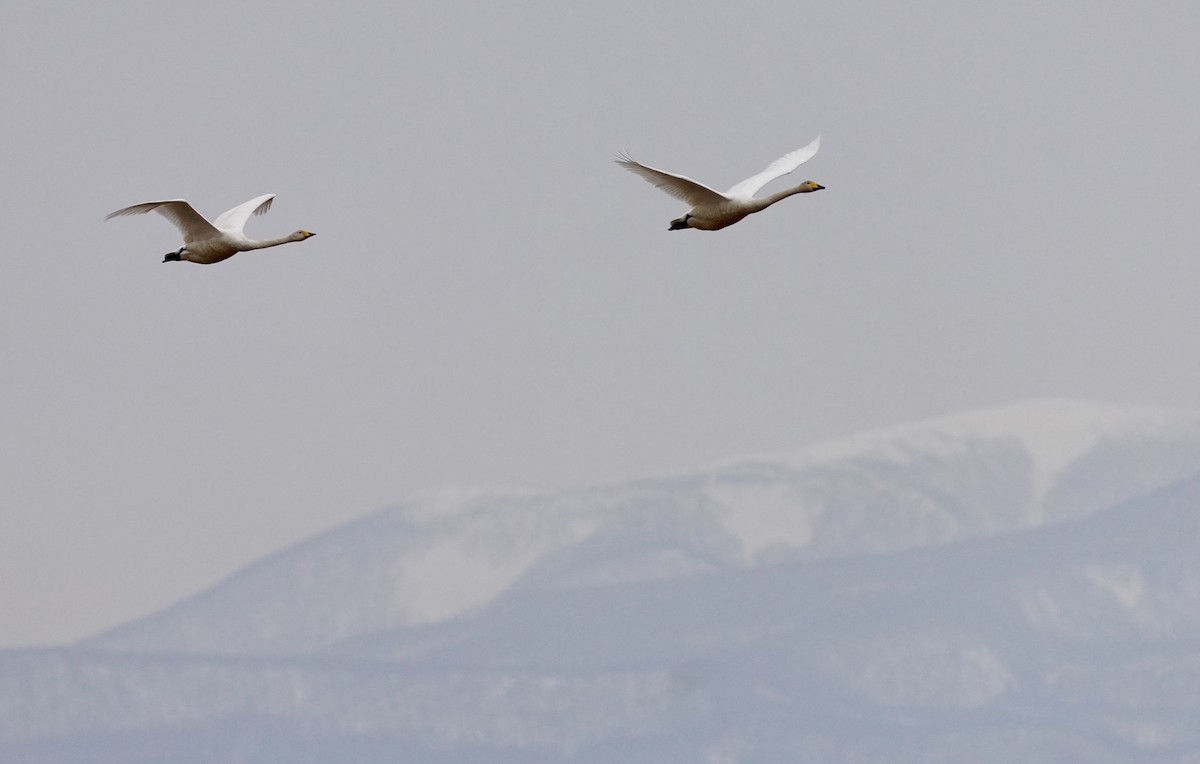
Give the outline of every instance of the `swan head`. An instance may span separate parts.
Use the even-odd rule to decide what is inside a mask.
[[[824,190],[825,187],[814,181],[805,181],[800,185],[798,190],[802,193],[814,192],[815,191]]]
[[[314,233],[303,230],[298,230],[289,236],[289,240],[294,241],[302,241],[315,235]]]

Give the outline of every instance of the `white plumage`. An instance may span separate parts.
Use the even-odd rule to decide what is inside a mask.
[[[286,243],[305,240],[315,234],[302,229],[287,236],[268,240],[251,240],[244,235],[244,227],[251,216],[265,214],[270,208],[276,195],[267,194],[252,199],[221,214],[213,224],[198,213],[186,200],[180,199],[149,202],[133,205],[110,213],[105,220],[120,216],[139,214],[156,211],[178,228],[184,239],[184,247],[166,255],[163,262],[186,261],[204,264],[212,264],[227,259],[238,252],[271,247]]]
[[[616,161],[625,168],[639,175],[665,192],[691,205],[689,212],[671,222],[670,230],[693,228],[704,230],[716,230],[726,227],[791,195],[821,190],[825,187],[813,181],[806,181],[798,186],[761,198],[755,198],[754,194],[770,181],[790,173],[817,154],[820,143],[820,136],[803,148],[793,151],[774,161],[764,170],[736,184],[723,194],[687,177],[663,171],[640,164],[627,155],[619,155]]]

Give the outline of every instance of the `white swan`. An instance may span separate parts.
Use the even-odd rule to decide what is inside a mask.
[[[199,214],[186,200],[178,199],[142,203],[121,209],[107,215],[105,220],[120,216],[146,213],[154,209],[176,226],[182,234],[185,244],[179,250],[167,254],[162,262],[187,261],[203,264],[213,264],[229,258],[238,252],[265,248],[307,239],[315,234],[302,229],[280,239],[252,240],[246,237],[243,230],[251,215],[261,215],[269,210],[275,195],[267,194],[250,200],[223,213],[212,224]]]
[[[790,173],[817,153],[820,142],[820,136],[803,148],[793,151],[774,161],[765,170],[740,182],[722,194],[689,178],[648,167],[637,162],[624,153],[618,156],[617,163],[642,177],[667,193],[692,205],[691,210],[681,217],[671,221],[669,230],[692,228],[704,230],[717,230],[736,223],[748,215],[762,210],[788,196],[821,190],[826,187],[809,180],[794,188],[786,189],[762,198],[755,198],[753,194],[770,181]]]

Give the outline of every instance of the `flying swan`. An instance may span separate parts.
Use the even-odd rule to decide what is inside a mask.
[[[642,165],[624,153],[618,156],[616,162],[671,195],[693,206],[684,216],[671,221],[669,230],[692,228],[704,230],[718,230],[738,222],[750,214],[760,211],[793,194],[814,192],[826,188],[813,181],[806,181],[798,186],[757,199],[753,195],[768,182],[790,173],[817,153],[820,142],[820,136],[803,148],[793,151],[774,161],[764,170],[738,183],[722,194],[687,177],[666,172]]]
[[[302,229],[284,237],[265,240],[253,240],[246,237],[243,230],[251,215],[267,213],[276,195],[266,194],[250,200],[223,213],[212,224],[199,214],[186,200],[180,199],[141,203],[115,211],[106,216],[105,221],[115,217],[157,211],[177,227],[182,234],[185,244],[178,250],[167,254],[162,262],[187,261],[202,264],[213,264],[229,258],[238,252],[265,248],[307,239],[315,234]]]

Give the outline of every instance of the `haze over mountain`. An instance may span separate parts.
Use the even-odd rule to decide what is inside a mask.
[[[784,453],[735,458],[688,473],[570,491],[442,491],[363,518],[260,561],[198,596],[69,648],[0,652],[0,758],[27,761],[208,761],[392,761],[406,756],[426,761],[877,761],[1200,761],[1200,568],[1194,555],[1200,522],[1200,417],[1193,413],[1043,399],[891,428]]]

